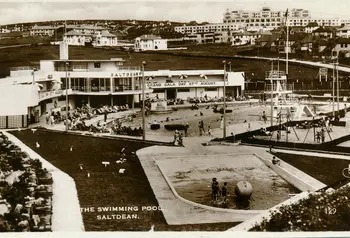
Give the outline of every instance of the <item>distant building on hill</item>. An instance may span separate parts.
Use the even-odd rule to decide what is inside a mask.
[[[67,43],[69,45],[81,46],[85,46],[85,44],[86,38],[84,34],[76,31],[74,30],[72,30],[64,34],[63,39],[63,41]]]
[[[109,31],[103,31],[100,33],[95,34],[93,45],[93,46],[97,47],[108,46],[117,46],[118,44],[117,36],[108,32]]]
[[[161,37],[153,35],[143,35],[141,36],[136,38],[135,41],[134,47],[135,51],[146,51],[163,50],[167,50],[167,41],[166,39],[162,39]]]
[[[53,36],[55,35],[55,31],[60,27],[56,26],[41,26],[35,25],[35,27],[34,25],[30,31],[30,35],[33,36]]]
[[[97,26],[76,26],[72,27],[67,25],[67,29],[70,29],[75,28],[64,34],[63,39],[64,42],[68,43],[68,45],[83,46],[87,44],[91,44],[96,47],[109,46],[116,46],[118,43],[117,36],[106,31],[105,28]]]

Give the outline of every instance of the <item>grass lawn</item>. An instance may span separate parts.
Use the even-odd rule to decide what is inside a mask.
[[[266,61],[239,59],[234,58],[228,59],[227,56],[235,54],[223,54],[221,48],[215,49],[212,46],[207,49],[205,54],[203,47],[199,48],[197,56],[181,55],[185,52],[171,53],[172,52],[159,53],[136,53],[126,52],[110,49],[97,49],[90,47],[76,47],[70,46],[69,51],[69,55],[70,59],[97,59],[122,58],[126,61],[125,66],[134,66],[141,65],[142,61],[147,61],[146,70],[173,69],[223,69],[222,60],[231,61],[233,71],[241,71],[245,72],[248,79],[264,81],[265,77],[265,72],[271,69],[270,62]],[[0,49],[0,77],[5,77],[9,75],[9,67],[20,66],[38,66],[40,60],[59,59],[59,46],[41,45],[39,46],[32,46],[17,48]],[[318,73],[318,68],[307,67],[290,64],[290,80],[303,79],[306,81],[314,80]],[[204,56],[209,53],[219,55],[219,57]],[[286,67],[281,61],[280,68],[282,69]]]
[[[323,158],[311,156],[299,155],[283,153],[274,153],[279,158],[295,167],[313,177],[325,184],[330,185],[344,179],[342,172],[344,168],[347,168],[350,163],[350,160]]]
[[[164,217],[161,211],[141,211],[142,206],[159,206],[154,194],[137,156],[127,155],[127,162],[123,164],[117,164],[116,161],[121,157],[120,152],[123,147],[128,146],[128,151],[134,151],[152,145],[151,143],[134,142],[122,140],[82,136],[39,130],[34,134],[30,130],[14,131],[13,134],[34,150],[44,158],[55,166],[71,176],[75,181],[78,193],[81,208],[95,207],[95,212],[83,212],[83,218],[86,231],[148,231],[153,223],[156,231],[224,231],[238,223],[203,224],[193,225],[169,226],[166,222]],[[128,206],[137,207],[139,211],[119,212],[97,212],[98,207],[123,207]],[[132,219],[123,219],[99,220],[97,215],[111,215],[113,214],[136,214],[138,218]],[[103,161],[109,161],[111,166],[105,167],[100,163]],[[126,169],[124,174],[119,173],[120,168]],[[83,164],[83,171],[79,169],[79,164]],[[40,148],[35,147],[36,142],[40,143]],[[90,178],[87,177],[87,169],[90,173]],[[73,150],[69,151],[71,146],[73,146]]]

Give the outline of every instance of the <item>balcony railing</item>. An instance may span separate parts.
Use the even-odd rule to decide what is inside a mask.
[[[73,91],[84,92],[111,92],[111,87],[109,86],[104,87],[92,86],[81,87],[77,86],[73,86],[71,87]],[[121,86],[117,86],[113,87],[113,92],[117,92],[132,91],[132,86],[125,86],[119,85]],[[138,88],[136,86],[134,90],[138,90]]]
[[[285,71],[281,71],[274,70],[270,71],[267,71],[265,77],[267,79],[280,79],[285,76],[286,76],[286,75]]]
[[[72,66],[74,67],[69,67],[68,66],[67,71],[88,72],[95,72],[111,70],[120,71],[140,71],[140,67],[132,67],[134,66],[126,67],[118,67],[118,66],[114,68],[95,68],[97,69],[91,68],[89,69],[88,67],[84,66]],[[63,72],[61,71],[66,71],[66,68],[64,67],[55,67],[55,70],[58,71]]]
[[[121,66],[117,68],[122,71],[122,70],[129,71],[139,71],[142,69],[140,67],[136,67],[132,66],[128,67],[130,66]]]
[[[19,67],[10,67],[10,71],[20,71],[24,70],[22,71],[27,70],[32,70],[37,69],[37,67],[27,66],[21,66]]]

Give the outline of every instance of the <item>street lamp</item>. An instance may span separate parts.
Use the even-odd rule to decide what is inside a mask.
[[[142,61],[142,122],[143,126],[142,127],[143,131],[142,140],[145,141],[145,130],[146,132],[145,123],[145,83],[144,68],[146,64],[146,62],[144,61]]]
[[[335,63],[333,58],[333,70],[332,85],[332,105],[333,117],[335,117],[335,109],[334,101],[335,87],[334,89],[335,85],[334,86],[335,82]]]
[[[339,69],[338,71],[339,64],[338,57],[337,55],[336,70],[336,76],[337,92],[337,109],[338,113],[337,113],[339,116]]]
[[[68,108],[69,104],[68,95],[68,70],[69,62],[65,61],[65,65],[66,77],[65,83],[66,95],[66,132],[68,132],[68,112],[69,112]]]
[[[224,67],[224,78],[223,95],[224,99],[223,100],[223,138],[226,138],[226,62],[225,60],[223,61]]]

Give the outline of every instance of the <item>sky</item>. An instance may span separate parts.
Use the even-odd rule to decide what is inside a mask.
[[[198,22],[206,21],[212,23],[222,23],[223,15],[227,8],[231,10],[246,10],[259,11],[263,6],[267,6],[274,10],[285,10],[288,8],[301,8],[308,9],[313,17],[328,18],[336,17],[350,19],[350,15],[348,12],[350,5],[350,1],[346,0],[251,0],[209,1],[205,0],[199,1],[156,1],[152,0],[130,1],[102,1],[65,0],[61,1],[4,1],[0,2],[0,25],[27,22],[58,20],[74,20],[95,19],[118,20],[134,19],[139,20],[166,20],[184,22],[188,22],[194,20]]]

